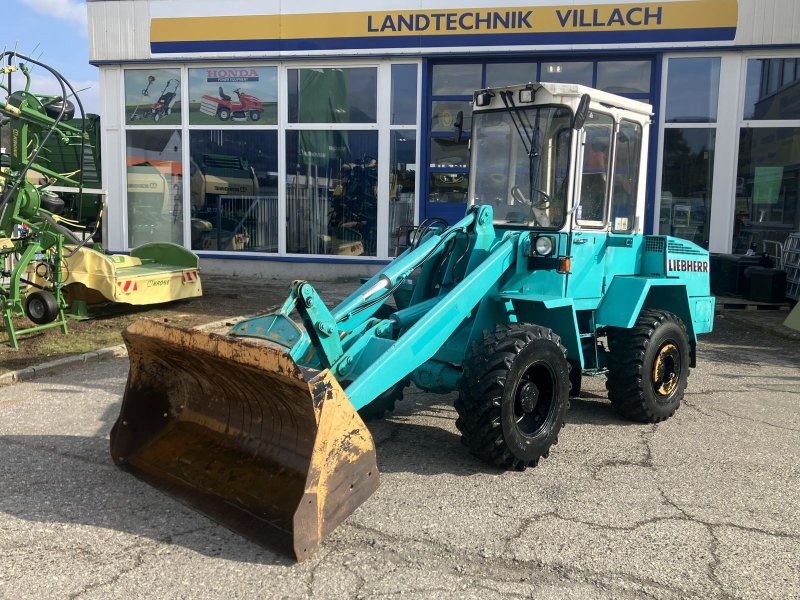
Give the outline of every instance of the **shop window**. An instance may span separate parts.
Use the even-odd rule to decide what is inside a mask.
[[[469,155],[468,142],[465,138],[458,141],[454,138],[443,138],[433,138],[431,141],[430,168],[437,169],[468,168],[469,164]]]
[[[277,130],[248,131],[227,129],[223,130],[194,130],[190,132],[190,159],[189,163],[191,222],[191,249],[196,250],[260,252],[278,252],[278,179]]]
[[[500,87],[533,82],[537,82],[537,63],[520,62],[516,63],[486,63],[486,78],[485,87]]]
[[[182,147],[181,132],[177,130],[130,130],[126,132],[128,246],[132,248],[148,242],[170,242],[183,245]]]
[[[181,109],[180,69],[127,69],[124,74],[125,90],[125,120],[127,125],[180,125],[181,121],[180,113]]]
[[[287,251],[291,253],[360,256],[376,256],[377,238],[378,132],[345,130],[291,130],[286,132],[286,161]]]
[[[647,60],[640,61],[602,61],[597,63],[597,82],[596,87],[601,90],[616,94],[648,94],[650,89],[651,67],[651,61]]]
[[[721,58],[717,57],[695,57],[691,58],[671,58],[668,63],[665,122],[670,123],[715,123],[717,119],[720,65]]]
[[[612,184],[612,205],[611,218],[612,232],[631,232],[635,223],[639,176],[639,155],[642,139],[642,129],[639,124],[623,120],[620,124],[617,136]]]
[[[659,229],[660,233],[683,238],[703,246],[708,247],[711,207],[716,130],[712,128],[669,128],[665,130],[664,144]]]
[[[472,116],[471,102],[466,100],[464,101],[433,101],[431,113],[431,132],[446,133],[450,134],[454,133],[454,128],[461,112],[461,125],[463,133],[469,132],[471,128]]]
[[[593,62],[567,62],[554,62],[542,63],[540,80],[544,82],[561,83],[571,83],[592,86],[593,78]]]
[[[288,85],[288,107],[290,123],[377,123],[377,69],[373,67],[360,67],[358,68],[321,68],[289,69],[287,73]]]
[[[613,118],[609,115],[591,111],[584,127],[585,133],[585,139],[580,196],[580,203],[576,212],[576,217],[579,224],[586,226],[599,226],[605,224],[608,198],[608,179],[612,136],[614,129]]]
[[[391,77],[392,81],[391,96],[391,125],[416,125],[417,105],[417,90],[418,68],[416,64],[397,64],[391,66]]]
[[[410,228],[414,223],[414,210],[416,199],[416,176],[417,168],[416,145],[416,132],[412,130],[397,130],[391,132],[390,145],[390,180],[389,203],[389,256],[394,257],[405,249]]]
[[[193,125],[245,125],[262,124],[277,125],[277,67],[227,66],[214,66],[189,69],[189,102],[188,107],[189,123]]]
[[[748,59],[747,66],[745,99],[743,116],[745,120],[783,120],[800,119],[800,82],[795,71],[796,58],[774,58],[772,59]]]
[[[736,186],[736,200],[733,245],[733,252],[743,253],[753,246],[760,251],[766,239],[783,243],[790,233],[800,230],[800,149],[796,141],[800,138],[800,127],[760,127],[756,128],[742,127],[740,131],[740,137]]]
[[[433,66],[432,75],[432,96],[451,96],[455,95],[472,96],[475,90],[481,88],[482,74],[482,64],[442,64]]]

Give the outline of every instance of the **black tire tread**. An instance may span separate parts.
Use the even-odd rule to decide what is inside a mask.
[[[402,400],[405,387],[409,385],[409,380],[405,379],[399,382],[380,395],[369,404],[361,408],[358,412],[363,421],[367,422],[380,420],[385,417],[386,413],[394,411],[396,403]]]
[[[505,444],[501,423],[501,400],[507,372],[516,356],[535,336],[555,342],[566,357],[566,351],[560,342],[560,338],[548,328],[521,323],[510,323],[497,326],[494,333],[484,332],[483,344],[473,343],[468,357],[464,364],[464,375],[461,381],[459,395],[454,404],[458,415],[456,426],[462,434],[462,443],[477,457],[489,463],[504,469],[523,471],[528,467],[536,467],[540,459],[526,461],[516,458]],[[540,458],[547,458],[549,452],[544,452]],[[557,425],[559,431],[564,425],[563,421]]]
[[[651,410],[644,397],[643,387],[647,384],[644,370],[644,356],[653,335],[660,326],[670,322],[678,325],[688,339],[685,326],[680,318],[668,311],[655,309],[643,309],[634,325],[631,329],[611,328],[607,331],[610,352],[608,358],[608,375],[606,383],[609,398],[615,410],[630,420],[649,423],[661,422],[672,416],[677,409],[680,402],[667,414],[658,415]],[[678,392],[681,400],[685,389],[685,382]],[[686,369],[688,377],[689,370],[687,365]]]

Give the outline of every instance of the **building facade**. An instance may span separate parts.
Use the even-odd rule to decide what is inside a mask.
[[[650,103],[654,109],[649,155],[646,231],[684,237],[717,252],[740,252],[800,230],[800,4],[794,0],[681,0],[560,3],[556,0],[379,0],[366,6],[355,1],[289,3],[251,0],[89,0],[90,61],[101,69],[103,176],[109,195],[104,241],[113,250],[125,250],[149,241],[173,241],[200,253],[205,269],[276,276],[330,277],[361,272],[390,259],[402,249],[409,226],[431,216],[455,222],[466,208],[471,104],[474,89],[535,81],[580,83]]]

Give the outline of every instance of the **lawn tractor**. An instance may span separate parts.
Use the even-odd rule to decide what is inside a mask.
[[[227,121],[231,119],[239,120],[243,120],[248,118],[252,121],[259,121],[264,111],[263,104],[260,99],[250,94],[244,93],[239,89],[233,90],[238,98],[238,102],[234,102],[230,96],[225,94],[223,89],[220,85],[219,90],[219,97],[215,97],[210,95],[203,95],[199,112],[211,116],[215,116],[223,121]]]
[[[697,357],[697,335],[711,331],[715,299],[709,294],[708,251],[682,239],[644,234],[645,178],[651,106],[580,85],[540,83],[477,91],[474,95],[468,210],[462,220],[449,227],[436,219],[422,222],[408,249],[331,310],[308,282],[296,281],[280,310],[239,322],[224,336],[142,319],[123,333],[129,350],[130,372],[120,414],[110,436],[114,462],[251,539],[268,544],[284,543],[300,561],[313,554],[322,540],[378,487],[375,445],[363,421],[392,409],[410,382],[428,392],[455,393],[456,425],[469,452],[496,468],[523,470],[546,458],[564,426],[570,396],[579,394],[582,377],[605,376],[612,408],[630,420],[652,423],[669,418],[678,408]]]
[[[56,327],[67,333],[67,308],[85,317],[87,305],[102,302],[123,302],[131,305],[156,303],[202,295],[196,254],[173,244],[146,244],[132,250],[130,255],[108,255],[94,239],[100,223],[101,210],[92,231],[81,231],[77,223],[64,217],[64,201],[49,189],[54,184],[76,188],[81,203],[84,161],[89,143],[82,106],[70,84],[54,69],[30,58],[11,52],[4,52],[0,57],[4,79],[0,86],[8,94],[4,104],[0,103],[1,124],[10,128],[10,151],[7,164],[0,174],[0,310],[10,344],[17,348],[19,335]],[[60,96],[41,95],[31,92],[30,64],[40,66],[54,76],[63,91]],[[68,96],[74,96],[80,109],[82,128],[67,123],[75,114],[75,107]],[[78,170],[62,172],[66,156],[78,156]],[[14,319],[26,315],[36,326],[17,330]],[[22,74],[25,84],[21,89],[12,90],[11,75],[15,73]]]

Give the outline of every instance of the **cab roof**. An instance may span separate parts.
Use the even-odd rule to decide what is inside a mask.
[[[518,97],[517,92],[530,86],[535,90],[536,94],[534,105],[555,103],[569,105],[576,104],[584,94],[589,94],[593,103],[629,111],[650,117],[653,113],[652,106],[649,104],[578,84],[541,82],[498,87],[487,89],[492,92],[511,91]],[[483,110],[499,108],[503,106],[499,98],[494,97],[490,105],[481,107],[475,106],[473,110]],[[544,91],[545,98],[541,97]]]

